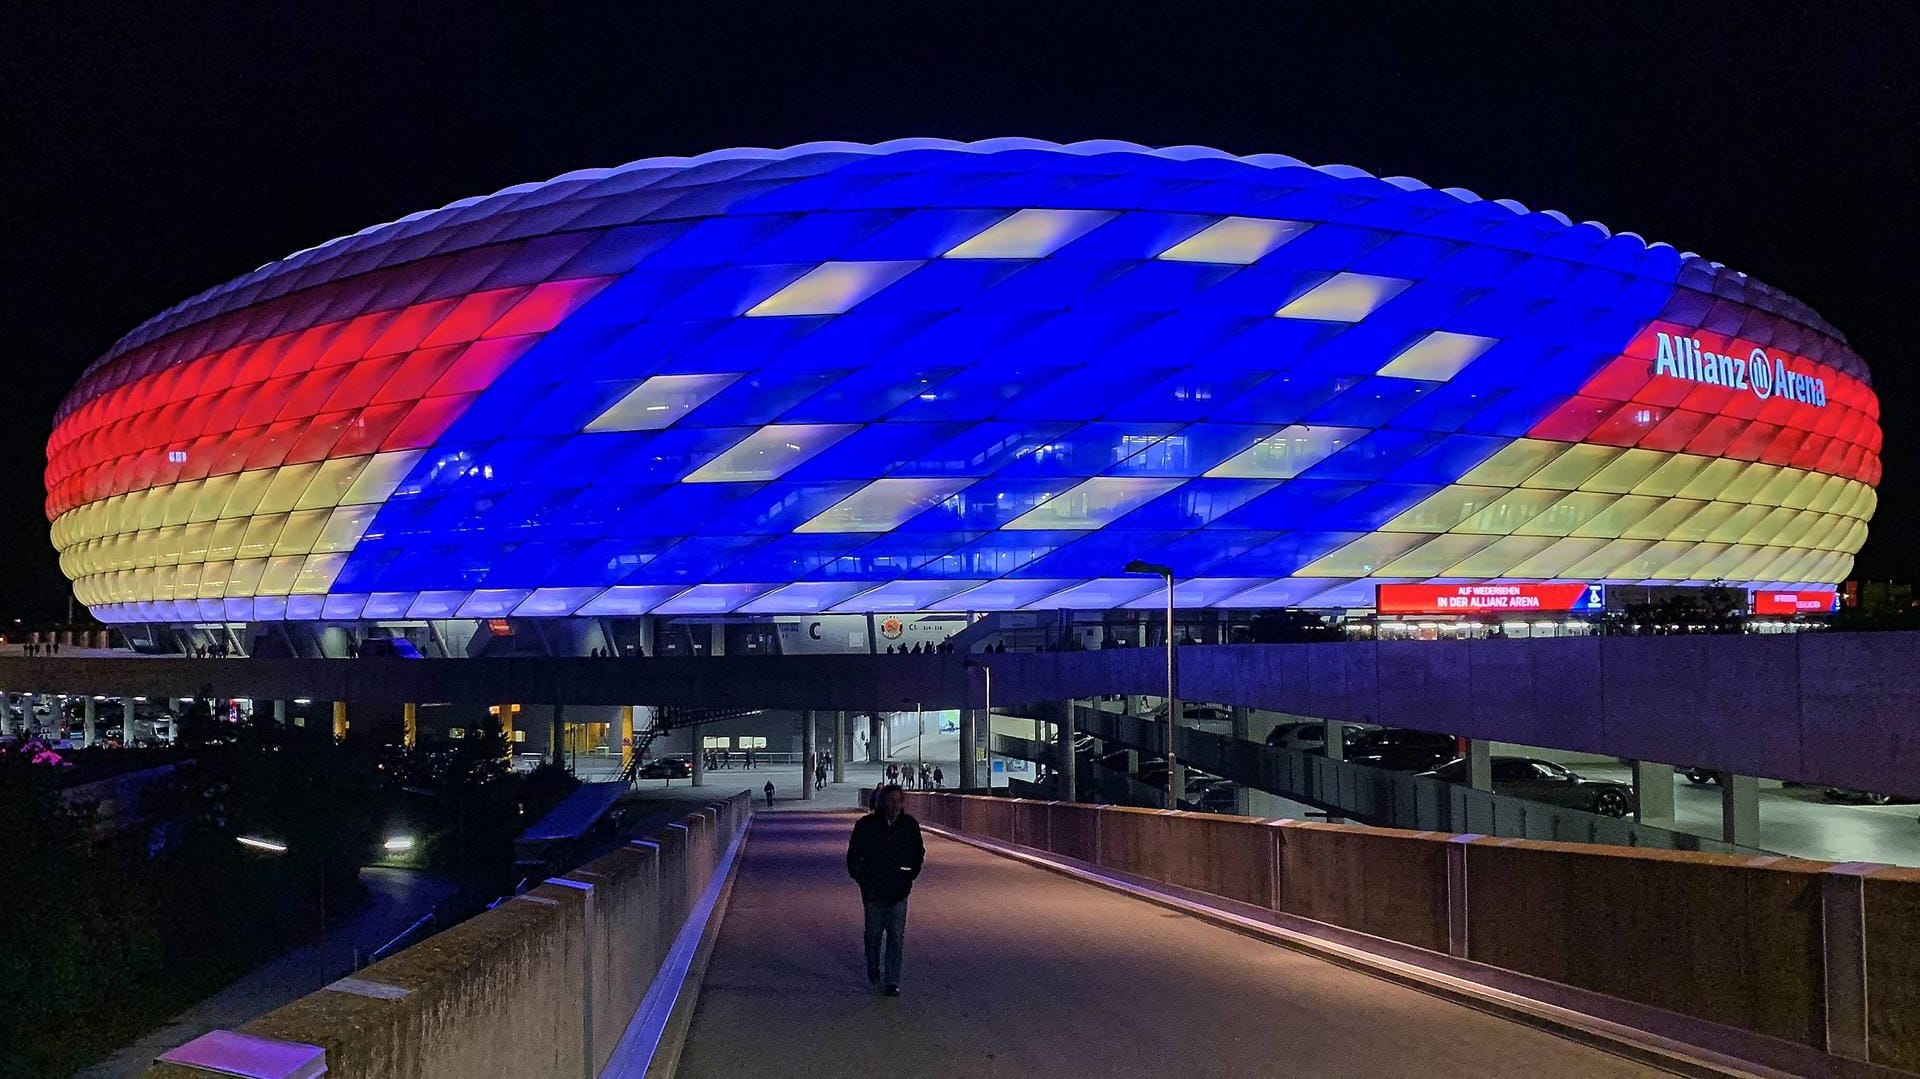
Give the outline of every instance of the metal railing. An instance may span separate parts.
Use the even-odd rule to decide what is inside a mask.
[[[1232,782],[1374,825],[1399,828],[1662,849],[1738,853],[1766,853],[1697,835],[1471,788],[1437,779],[1338,760],[1182,727],[1179,731],[1179,758],[1186,766],[1218,775]],[[1165,754],[1165,724],[1078,705],[1075,718],[1078,730],[1149,753]]]

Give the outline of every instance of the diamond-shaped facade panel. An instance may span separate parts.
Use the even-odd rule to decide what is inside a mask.
[[[734,151],[583,172],[414,216],[302,252],[185,301],[135,330],[85,373],[57,414],[46,475],[52,538],[79,596],[107,621],[942,611],[1155,604],[1157,592],[1120,568],[1136,558],[1174,567],[1180,604],[1236,607],[1347,602],[1379,581],[1577,580],[1798,586],[1842,580],[1865,536],[1880,472],[1878,410],[1867,369],[1836,331],[1797,301],[1716,264],[1565,216],[1281,158],[1097,143],[910,141]]]

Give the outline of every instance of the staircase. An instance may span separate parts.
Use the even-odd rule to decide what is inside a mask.
[[[674,706],[662,706],[654,709],[652,723],[638,734],[632,753],[619,776],[619,781],[632,784],[647,752],[655,739],[677,728],[688,726],[697,726],[708,722],[756,714],[761,709],[743,708],[717,708]]]

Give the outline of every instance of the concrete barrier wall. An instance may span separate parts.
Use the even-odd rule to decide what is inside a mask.
[[[1278,896],[1273,909],[1431,950],[1447,950],[1446,859],[1445,837],[1441,834],[1298,822],[1273,828],[1279,845]]]
[[[1481,841],[1465,846],[1468,889],[1468,958],[1801,1043],[1820,1045],[1825,1035],[1820,882],[1828,863],[1769,857],[1642,851],[1547,842]]]
[[[909,810],[924,821],[991,838],[1006,837],[951,822],[1010,826],[1020,846],[1701,1019],[1892,1067],[1920,1071],[1920,894],[1920,869],[1833,864],[1777,857],[1652,850],[1058,803],[909,792]]]
[[[1920,947],[1910,946],[1920,922],[1920,870],[1909,868],[1881,868],[1866,876],[1862,883],[1867,1002],[1867,1038],[1873,1061],[1920,1073]],[[1906,947],[1886,947],[1889,940],[1910,942]]]
[[[593,1077],[607,1063],[701,892],[751,815],[750,796],[744,791],[547,883],[239,1028],[241,1033],[324,1048],[327,1076],[345,1079],[465,1079],[470,1076]],[[202,1079],[216,1072],[161,1063],[148,1070],[147,1079]]]

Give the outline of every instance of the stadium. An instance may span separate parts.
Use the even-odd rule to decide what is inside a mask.
[[[1124,571],[1136,559],[1170,569],[1176,605],[1187,611],[1447,609],[1461,598],[1520,594],[1526,609],[1589,610],[1623,586],[1717,586],[1818,598],[1847,576],[1874,507],[1881,438],[1869,372],[1838,331],[1794,298],[1708,259],[1559,213],[1344,167],[1197,148],[1008,140],[740,149],[577,172],[416,214],[292,255],[188,299],[133,330],[88,369],[60,407],[47,448],[47,518],[75,593],[100,619],[133,627],[231,626],[240,635],[460,623],[484,638],[532,621],[817,619],[780,635],[818,641],[819,618],[896,629],[844,645],[872,650],[922,619],[949,626],[988,612],[1152,611],[1166,602],[1161,578]]]

